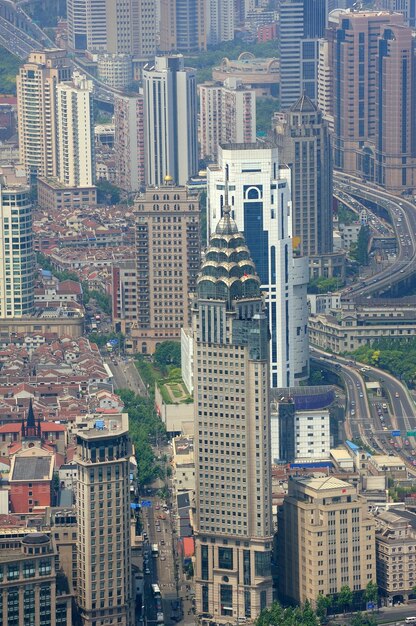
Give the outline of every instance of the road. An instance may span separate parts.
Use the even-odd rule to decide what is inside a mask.
[[[126,359],[114,355],[114,356],[105,357],[105,361],[110,368],[113,375],[113,383],[115,389],[130,389],[141,396],[148,397],[148,391],[140,376],[133,359],[124,360]]]
[[[339,172],[334,173],[334,178],[337,188],[356,198],[372,202],[384,208],[388,213],[397,238],[398,246],[398,252],[395,263],[378,273],[376,277],[362,281],[356,285],[347,287],[343,293],[345,298],[352,299],[365,296],[380,295],[389,290],[393,284],[400,282],[416,273],[416,208],[413,202],[397,197],[378,188],[361,183],[354,178]]]
[[[346,419],[345,429],[347,437],[354,438],[358,437],[377,451],[382,451],[388,454],[396,454],[406,461],[408,471],[416,476],[416,468],[412,466],[414,461],[411,451],[416,449],[416,437],[407,437],[407,431],[416,431],[416,420],[414,403],[405,385],[389,374],[377,368],[357,363],[341,356],[330,354],[312,347],[311,356],[320,364],[336,370],[345,382],[347,396]],[[389,416],[383,416],[383,423],[380,419],[376,406],[377,402],[370,403],[368,397],[365,384],[366,380],[379,382],[384,390],[384,395],[389,407]],[[400,430],[401,436],[392,438],[391,430]],[[409,440],[409,445],[404,444]]]
[[[386,625],[393,625],[402,626],[406,617],[411,616],[416,616],[416,604],[412,602],[408,605],[403,605],[391,607],[385,607],[377,611],[372,612],[377,621],[377,623]],[[345,616],[339,616],[330,619],[329,625],[350,626],[351,622],[351,615],[347,615]]]

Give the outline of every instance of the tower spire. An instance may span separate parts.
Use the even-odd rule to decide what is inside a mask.
[[[225,179],[224,192],[224,196],[223,215],[229,215],[231,212],[231,208],[229,204],[229,169],[228,163],[225,167]]]
[[[32,398],[30,398],[29,406],[26,423],[26,436],[36,436],[36,429],[35,416],[34,414]]]

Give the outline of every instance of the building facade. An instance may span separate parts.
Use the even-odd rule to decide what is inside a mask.
[[[92,94],[93,86],[92,81],[86,79],[84,75],[74,71],[72,82],[62,82],[56,86],[56,101],[58,142],[58,179],[61,184],[71,187],[81,187],[86,188],[94,186],[95,178],[93,104]]]
[[[226,41],[231,41],[234,39],[235,21],[235,2],[232,0],[208,0],[205,7],[206,33],[207,45],[216,45]]]
[[[162,186],[166,176],[171,176],[177,184],[184,185],[198,170],[196,77],[193,71],[185,67],[182,55],[156,56],[154,63],[146,65],[143,71],[145,128],[146,180],[149,186]]]
[[[235,624],[256,619],[262,609],[272,604],[271,554],[272,546],[270,420],[269,405],[269,331],[260,289],[260,281],[243,236],[230,215],[231,209],[225,202],[224,213],[212,235],[197,281],[197,295],[193,306],[195,426],[196,496],[196,516],[195,527],[196,555],[195,578],[197,614],[201,624]]]
[[[292,181],[291,188],[292,210],[292,234],[302,256],[309,256],[310,276],[314,278],[320,275],[320,270],[325,271],[324,277],[343,276],[344,258],[342,254],[333,254],[332,167],[332,152],[329,131],[323,116],[311,99],[304,95],[288,110],[287,114],[281,114],[274,117],[274,132],[279,148],[280,159],[290,167]]]
[[[330,476],[323,478],[294,478],[289,481],[289,489],[279,516],[278,528],[279,577],[279,593],[282,599],[300,604],[306,601],[315,602],[319,594],[332,595],[340,592],[342,586],[347,585],[353,592],[364,590],[370,581],[376,582],[375,541],[375,521],[367,512],[367,502],[357,494],[356,487],[342,480]]]
[[[114,102],[115,135],[114,143],[116,166],[116,184],[121,188],[130,192],[140,190],[145,184],[144,126],[144,100],[142,95],[126,96],[116,94]]]
[[[129,463],[132,450],[128,432],[128,414],[111,413],[102,420],[102,415],[89,415],[78,427],[76,438],[77,444],[76,460],[78,472],[76,505],[78,548],[77,558],[78,562],[77,595],[83,624],[92,626],[104,619],[110,625],[132,626],[135,622],[133,615],[131,548],[130,541],[130,518]]]
[[[221,208],[225,202],[224,189],[227,175],[229,183],[229,198],[233,217],[245,237],[261,281],[262,290],[266,292],[267,311],[271,333],[271,387],[288,387],[308,377],[309,365],[308,333],[307,328],[308,310],[306,296],[306,289],[308,281],[308,258],[294,256],[293,249],[290,194],[290,170],[279,167],[277,148],[267,147],[263,144],[226,144],[220,147],[218,165],[208,166],[207,200],[209,232],[214,232],[216,223],[221,216]]]
[[[323,37],[325,32],[327,9],[326,0],[283,0],[280,5],[280,27],[279,42],[280,64],[280,101],[282,110],[287,110],[305,93],[312,101],[317,102],[317,73],[319,54],[319,39]]]
[[[185,54],[195,53],[206,48],[205,17],[205,3],[201,0],[161,0],[160,23],[160,40],[159,47],[160,51],[167,53],[174,52]]]
[[[254,143],[256,139],[256,96],[254,90],[244,87],[239,79],[227,78],[223,84],[214,82],[199,84],[199,114],[200,152],[201,158],[210,158],[215,162],[218,157],[218,149],[220,144],[227,143]]]
[[[8,529],[0,538],[0,623],[10,626],[21,626],[28,624],[35,626],[42,626],[47,623],[51,626],[66,626],[72,622],[72,613],[71,606],[72,596],[57,581],[57,573],[55,565],[56,549],[48,535],[36,532],[29,533],[21,538],[13,532],[21,529]]]
[[[56,86],[59,82],[70,80],[71,74],[71,69],[68,62],[66,51],[57,49],[34,52],[30,54],[27,62],[23,64],[16,79],[19,141],[20,160],[23,164],[29,177],[44,176],[57,176],[58,160],[56,139],[57,133],[57,122],[55,112]]]
[[[403,24],[404,18],[400,13],[376,12],[359,12],[341,15],[335,28],[333,60],[334,126],[334,165],[345,172],[361,176],[368,180],[379,184],[396,193],[412,190],[416,187],[416,146],[414,117],[412,113],[415,107],[416,95],[414,42],[410,29]]]
[[[9,188],[0,186],[0,319],[21,318],[32,314],[34,309],[34,281],[35,263],[33,247],[32,216],[32,207],[29,188],[23,187]]]

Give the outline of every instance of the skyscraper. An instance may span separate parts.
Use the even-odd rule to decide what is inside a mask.
[[[74,72],[71,82],[64,82],[57,85],[56,90],[56,100],[58,160],[58,177],[61,184],[76,187],[93,187],[95,180],[94,141],[93,101],[92,96],[93,85],[91,81],[86,79],[86,77],[78,72]]]
[[[166,184],[160,189],[148,188],[143,195],[137,197],[135,205],[136,217],[137,308],[135,312],[137,328],[131,335],[136,336],[137,352],[153,353],[158,343],[165,340],[180,339],[181,327],[189,325],[189,295],[195,292],[196,278],[200,261],[200,214],[198,197],[189,195],[185,188]]]
[[[67,5],[68,27],[69,47],[74,50],[97,52],[101,51],[117,54],[133,54],[135,45],[137,45],[140,7],[141,0],[68,0]]]
[[[283,162],[290,167],[292,179],[291,193],[292,203],[292,233],[301,254],[309,257],[310,277],[343,275],[343,255],[333,255],[332,191],[332,155],[328,127],[321,112],[307,96],[303,94],[287,113],[277,117],[277,122],[274,129],[279,148],[279,155]]]
[[[209,157],[215,161],[218,157],[218,148],[221,143],[253,143],[256,139],[256,95],[254,89],[249,89],[242,85],[240,80],[233,78],[225,79],[224,84],[217,82],[202,83],[198,86],[200,106],[199,110],[200,146],[201,158]]]
[[[293,249],[290,191],[290,170],[286,167],[279,167],[278,148],[260,144],[226,144],[220,147],[218,165],[210,165],[208,169],[208,185],[207,194],[209,230],[214,233],[215,225],[221,216],[221,208],[224,204],[224,188],[227,175],[229,182],[229,198],[233,217],[245,238],[260,278],[262,290],[266,292],[267,310],[271,334],[270,367],[272,387],[289,387],[308,377],[309,352],[307,331],[308,313],[306,290],[309,278],[307,257],[294,256]]]
[[[116,94],[114,100],[114,113],[115,129],[114,148],[116,163],[116,181],[118,186],[127,191],[137,191],[145,185],[144,124],[144,102],[143,95],[139,94],[130,96],[125,96]]]
[[[165,53],[176,52],[186,54],[195,53],[206,48],[205,17],[205,3],[201,0],[161,0],[160,42],[159,47],[160,51]]]
[[[416,29],[416,0],[381,0],[380,8],[388,10],[392,12],[398,13],[402,13],[405,18],[405,24],[413,29]]]
[[[334,65],[334,164],[345,172],[362,176],[395,192],[402,192],[416,187],[416,129],[413,112],[416,106],[415,59],[414,51],[415,45],[408,27],[403,26],[403,14],[384,12],[358,12],[340,16],[334,39],[333,61]]]
[[[55,109],[55,85],[62,81],[70,80],[71,72],[65,50],[54,49],[38,52],[32,52],[29,56],[28,60],[20,69],[16,79],[19,144],[20,158],[26,170],[28,176],[57,176],[57,146],[56,139],[57,131]]]
[[[280,101],[282,110],[287,110],[304,93],[316,102],[317,97],[317,70],[319,55],[319,39],[324,36],[327,10],[326,0],[283,0],[280,4],[280,31],[279,42],[280,64]]]
[[[129,461],[132,451],[129,435],[128,415],[113,413],[109,415],[87,416],[77,429],[77,483],[78,565],[78,603],[84,625],[92,626],[104,620],[109,624],[131,626],[135,623],[133,616],[131,571]]]
[[[207,44],[212,45],[216,45],[226,41],[231,41],[234,39],[235,21],[235,4],[234,0],[207,0],[205,13],[206,17],[206,30]]]
[[[271,512],[271,467],[269,395],[269,331],[260,289],[260,281],[243,236],[231,216],[231,210],[225,197],[223,214],[211,238],[197,281],[197,294],[193,306],[196,481],[196,608],[201,624],[236,624],[256,618],[262,609],[272,603],[271,555],[273,530]]]
[[[164,182],[165,176],[171,176],[177,184],[184,185],[192,175],[196,174],[198,170],[197,135],[197,113],[196,80],[194,72],[190,69],[184,67],[184,60],[182,55],[156,56],[154,63],[146,65],[143,71],[145,124],[146,181],[149,186],[161,186]]]
[[[32,220],[32,207],[29,188],[23,187],[0,187],[0,318],[5,319],[17,318],[32,314],[34,309],[34,262]]]

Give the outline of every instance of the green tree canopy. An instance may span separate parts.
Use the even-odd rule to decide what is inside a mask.
[[[262,611],[256,622],[256,626],[319,626],[319,621],[317,616],[308,602],[302,607],[294,607],[283,608],[278,602],[274,602],[270,608]]]
[[[179,368],[181,367],[181,347],[180,342],[174,341],[164,341],[159,344],[156,349],[154,355],[154,360],[156,365],[165,370],[169,366],[173,366]]]
[[[350,607],[351,604],[353,599],[353,595],[351,590],[349,586],[345,585],[341,587],[341,589],[338,598],[340,604],[343,608],[345,613],[346,609]]]

